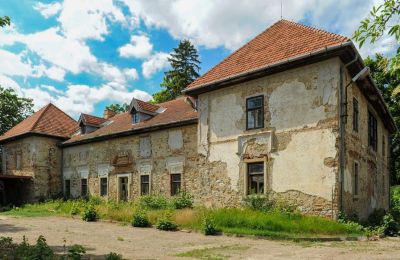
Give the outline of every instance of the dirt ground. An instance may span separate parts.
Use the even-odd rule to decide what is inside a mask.
[[[322,243],[308,242],[275,241],[263,239],[242,238],[223,236],[209,237],[198,233],[176,232],[165,232],[150,228],[145,229],[135,228],[114,223],[101,222],[89,223],[76,219],[56,217],[18,218],[0,216],[0,236],[6,236],[13,237],[14,241],[21,241],[24,234],[32,244],[39,235],[44,235],[49,245],[56,250],[63,251],[63,245],[81,244],[87,249],[87,253],[91,254],[94,259],[100,259],[109,252],[116,252],[122,254],[125,259],[193,259],[193,257],[200,259],[400,259],[400,238],[386,238],[378,241],[360,242],[326,242]]]

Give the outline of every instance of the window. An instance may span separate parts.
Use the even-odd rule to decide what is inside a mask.
[[[385,136],[382,136],[382,156],[385,157],[386,153],[386,141],[384,140],[386,140]]]
[[[359,165],[356,161],[354,164],[354,176],[353,193],[356,197],[357,196],[359,192]]]
[[[181,190],[181,174],[172,174],[171,173],[170,178],[171,184],[170,182],[171,188],[171,196],[178,195]]]
[[[107,196],[107,185],[108,187],[107,183],[108,181],[106,177],[102,177],[104,178],[100,178],[100,195],[103,196]]]
[[[140,177],[140,181],[141,195],[148,195],[149,193],[150,184],[149,179],[149,175],[141,175]]]
[[[137,111],[133,111],[132,116],[132,123],[134,124],[139,122],[139,113]]]
[[[69,192],[71,191],[70,180],[65,180],[65,194],[66,198],[70,198],[71,193]]]
[[[88,190],[87,183],[87,179],[81,179],[81,196],[83,197],[87,196]]]
[[[258,163],[251,163],[247,164],[247,168],[248,186],[248,194],[263,194],[264,192],[264,164],[265,163],[262,162]]]
[[[249,130],[250,129],[264,128],[264,97],[262,96],[258,96],[256,97],[248,98],[246,101],[246,114],[247,112],[246,122],[247,126],[245,127]]]
[[[17,152],[16,157],[16,170],[21,170],[21,153],[19,152]]]
[[[357,99],[353,98],[353,130],[356,132],[358,132],[359,128],[359,108]]]
[[[375,117],[373,116],[371,112],[368,112],[368,141],[370,148],[371,146],[374,151],[377,151],[377,121]]]

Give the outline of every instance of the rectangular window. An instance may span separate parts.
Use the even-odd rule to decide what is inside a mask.
[[[359,128],[359,108],[357,99],[353,98],[353,130],[356,132],[358,132]]]
[[[107,196],[107,193],[108,179],[104,177],[102,178],[100,178],[100,195],[103,196]]]
[[[368,142],[370,147],[375,151],[377,151],[377,121],[375,117],[373,116],[371,112],[368,112]]]
[[[17,152],[16,157],[16,170],[21,170],[22,166],[21,168],[21,153],[19,152]]]
[[[354,164],[354,181],[353,190],[353,194],[357,196],[359,193],[359,165],[356,161]]]
[[[65,180],[65,196],[66,198],[70,198],[71,194],[71,189],[70,180]]]
[[[140,177],[140,181],[141,195],[147,195],[149,194],[150,184],[149,179],[149,175],[141,175]]]
[[[171,191],[171,196],[173,196],[179,194],[181,190],[181,174],[171,174],[170,177],[170,181],[171,181],[170,185]]]
[[[382,156],[385,157],[386,155],[386,140],[385,136],[382,136]]]
[[[264,164],[265,163],[262,162],[258,163],[251,163],[247,164],[247,168],[248,186],[248,194],[263,194],[264,192],[264,182],[265,184],[264,177]]]
[[[247,115],[246,120],[247,126],[246,126],[248,130],[251,129],[263,128],[264,126],[264,97],[262,96],[258,96],[256,97],[248,98],[246,101],[246,113]]]
[[[81,179],[81,196],[83,197],[87,196],[88,191],[87,180],[88,179]]]
[[[139,113],[135,111],[132,113],[132,123],[134,124],[139,122]]]

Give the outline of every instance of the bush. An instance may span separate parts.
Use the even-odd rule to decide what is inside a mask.
[[[137,212],[139,213],[135,213],[133,217],[132,223],[131,223],[133,227],[149,227],[150,225],[150,223],[147,216],[144,212]]]
[[[37,240],[36,245],[33,246],[29,245],[29,244],[25,236],[24,235],[22,243],[18,245],[17,245],[15,249],[15,259],[52,259],[54,255],[54,253],[51,248],[47,245],[46,240],[43,236],[39,236]]]
[[[214,219],[213,219],[210,217],[206,217],[204,220],[203,227],[203,231],[206,236],[209,235],[216,235],[220,232],[219,231],[216,227]]]
[[[79,214],[80,211],[78,205],[75,203],[73,203],[71,208],[70,213],[71,215],[75,215]]]
[[[90,205],[86,207],[82,215],[82,220],[89,222],[92,222],[97,220],[98,218],[98,214],[96,210],[93,205]]]
[[[170,220],[171,219],[165,217],[165,218],[159,220],[156,227],[157,229],[165,231],[176,231],[178,227],[177,224],[176,224]]]
[[[149,195],[145,195],[147,196],[142,196],[139,201],[139,205],[143,208],[148,209],[167,209],[168,207],[168,203],[167,199],[161,196]]]
[[[105,256],[105,260],[123,260],[123,258],[121,254],[117,254],[117,253],[112,252],[110,253],[109,254]]]
[[[244,196],[243,203],[245,207],[253,210],[267,212],[272,210],[274,206],[274,202],[267,197],[268,196],[255,194],[253,195],[249,195],[245,197]]]
[[[374,210],[369,216],[367,222],[368,226],[377,227],[377,226],[381,226],[383,223],[383,219],[386,214],[385,210],[383,209],[374,209]]]
[[[81,245],[80,245],[74,244],[76,245],[71,246],[68,251],[68,257],[71,259],[76,260],[80,260],[84,255],[86,252],[85,248]]]
[[[189,193],[185,192],[181,192],[179,195],[174,197],[173,200],[173,205],[175,209],[193,208],[193,198]]]
[[[382,222],[382,226],[384,229],[384,234],[390,236],[394,236],[399,234],[400,228],[400,223],[396,221],[392,215],[393,214],[387,213],[383,218]]]

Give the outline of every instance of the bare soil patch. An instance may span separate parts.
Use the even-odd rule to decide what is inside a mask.
[[[376,241],[354,242],[328,242],[324,243],[280,241],[222,236],[209,237],[198,233],[174,232],[165,232],[150,228],[141,229],[115,223],[99,222],[89,223],[78,219],[53,217],[19,218],[0,216],[0,236],[6,236],[13,237],[14,241],[21,242],[23,234],[33,243],[39,235],[44,235],[49,245],[60,251],[64,245],[80,244],[87,248],[87,252],[99,259],[110,252],[116,252],[122,254],[125,259],[252,259],[400,259],[400,238],[387,238]]]

